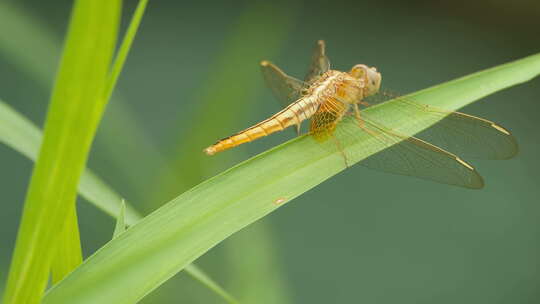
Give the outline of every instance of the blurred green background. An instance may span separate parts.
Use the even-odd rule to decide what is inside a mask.
[[[88,165],[139,210],[148,213],[186,189],[236,163],[292,137],[292,132],[284,132],[210,158],[200,152],[209,144],[261,120],[280,109],[265,86],[258,68],[259,60],[270,59],[292,75],[303,78],[315,40],[325,39],[333,68],[344,70],[359,62],[375,66],[382,72],[384,85],[402,93],[411,92],[540,51],[540,3],[536,1],[413,1],[397,1],[271,2],[209,2],[151,1],[116,91],[97,136]],[[474,191],[372,171],[357,165],[310,191],[278,211],[231,237],[196,262],[244,303],[538,303],[540,299],[540,244],[539,201],[540,160],[539,122],[540,83],[539,79],[494,95],[465,108],[465,112],[494,120],[512,131],[520,143],[520,155],[509,161],[470,160],[487,180],[485,189]],[[4,0],[0,5],[0,97],[41,127],[44,119],[51,86],[72,1]],[[3,203],[0,213],[0,284],[6,277],[25,194],[33,164],[6,146],[0,146],[0,181]],[[178,275],[141,301],[145,303],[224,303],[221,299],[183,273]],[[87,257],[111,238],[114,221],[82,200],[78,207],[84,252]],[[124,27],[137,2],[126,1]]]

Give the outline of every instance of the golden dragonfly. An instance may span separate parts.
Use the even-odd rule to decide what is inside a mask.
[[[261,62],[262,73],[266,82],[277,99],[285,105],[284,109],[264,120],[240,132],[220,140],[203,151],[207,154],[212,155],[295,125],[299,135],[301,122],[311,118],[309,134],[319,141],[324,141],[330,138],[334,139],[348,166],[347,156],[341,146],[339,138],[354,136],[362,133],[375,139],[386,148],[360,162],[367,167],[392,173],[417,177],[442,183],[475,189],[482,188],[484,184],[483,179],[473,167],[462,159],[449,151],[472,157],[488,159],[508,159],[517,154],[518,148],[516,140],[505,128],[491,121],[463,113],[441,110],[431,106],[418,103],[409,98],[400,97],[394,101],[402,112],[404,119],[420,116],[437,123],[416,136],[407,136],[384,126],[359,110],[359,106],[370,106],[366,99],[372,96],[382,94],[380,89],[382,77],[376,68],[361,64],[354,65],[348,73],[330,69],[330,61],[326,55],[325,42],[321,40],[316,43],[309,70],[303,81],[288,75],[272,63],[265,61]],[[336,126],[347,115],[353,116],[359,124],[358,134],[335,135]]]

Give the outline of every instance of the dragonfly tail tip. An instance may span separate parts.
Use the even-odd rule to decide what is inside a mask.
[[[209,147],[203,150],[207,155],[214,155],[216,152],[215,148],[212,146]]]

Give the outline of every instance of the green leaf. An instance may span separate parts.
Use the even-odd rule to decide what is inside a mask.
[[[66,219],[66,226],[63,230],[63,233],[59,239],[58,249],[51,267],[53,283],[54,284],[61,280],[66,274],[70,272],[82,262],[82,255],[77,219],[76,210],[74,207]],[[106,103],[110,98],[123,67],[144,13],[147,4],[147,0],[140,0],[125,36],[112,67],[103,95],[103,99]],[[124,218],[125,216],[125,203],[122,201],[120,212],[115,230],[114,235],[118,234],[125,230]]]
[[[121,2],[102,0],[80,0],[75,3],[62,57],[46,120],[43,144],[30,181],[7,284],[4,297],[4,303],[38,303],[46,286],[53,257],[66,220],[75,207],[76,190],[83,170],[94,135],[106,104],[102,98],[115,45],[120,15]]]
[[[280,248],[276,244],[273,234],[273,230],[268,220],[265,218],[250,226],[229,238],[222,245],[226,252],[227,272],[233,279],[227,288],[235,294],[242,303],[272,304],[277,303],[284,304],[293,302],[290,296],[288,281],[284,271],[284,266],[280,258]]]
[[[25,73],[29,81],[35,81],[39,86],[48,90],[56,69],[56,64],[61,51],[61,43],[55,33],[51,31],[49,25],[29,14],[19,2],[9,1],[0,1],[0,53],[21,71]],[[135,190],[141,188],[139,176],[142,172],[147,172],[154,168],[161,167],[165,160],[146,133],[128,103],[121,98],[121,94],[115,89],[115,95],[107,107],[107,112],[101,124],[101,131],[96,138],[96,144],[106,151],[107,156],[117,169]],[[122,149],[117,149],[118,138],[122,138],[125,146],[138,146],[137,159],[145,159],[145,162],[139,162],[137,167],[133,166],[135,154],[128,158]],[[141,11],[143,3],[139,2],[133,18]],[[131,193],[131,196],[142,196],[137,193]],[[134,21],[130,21],[130,28],[133,28]]]
[[[12,109],[0,100],[0,141],[11,147],[32,160],[36,160],[41,140],[41,133],[37,127],[24,117]],[[87,169],[82,175],[79,187],[79,192],[84,198],[107,214],[116,218],[123,208],[120,197],[117,193],[91,171]],[[220,286],[206,274],[195,265],[190,265],[184,269],[189,274],[201,283],[222,297],[230,303],[234,303],[233,298]],[[124,219],[127,226],[133,225],[143,217],[132,207],[126,203]]]
[[[232,234],[283,205],[334,175],[343,170],[343,158],[340,152],[329,152],[331,143],[319,144],[309,136],[303,136],[285,143],[250,159],[202,183],[174,199],[104,246],[46,294],[43,303],[135,303],[198,257]],[[538,54],[430,88],[413,94],[418,101],[434,101],[438,107],[455,110],[491,93],[531,79],[540,73],[540,54]],[[356,162],[383,148],[377,146],[377,142],[355,141],[347,144],[344,149],[357,155]],[[389,119],[398,118],[401,112],[396,109],[396,102],[390,101],[367,110],[374,115],[383,115]],[[404,122],[408,130],[414,134],[426,128],[430,125],[418,123],[423,117],[416,117],[409,122]],[[350,131],[357,130],[356,122],[347,119],[339,127]]]
[[[192,264],[186,266],[185,270],[189,270],[190,275],[192,276],[200,282],[201,282],[209,288],[213,290],[215,293],[219,295],[229,303],[232,304],[238,304],[239,302],[220,286],[213,281],[207,274],[197,267]]]
[[[46,79],[50,68],[46,62],[53,62],[53,55],[56,51],[54,40],[48,32],[43,30],[43,26],[36,24],[21,11],[6,3],[0,3],[0,19],[7,28],[17,28],[20,32],[19,37],[33,37],[32,39],[16,40],[10,39],[12,32],[0,30],[0,49],[16,59],[17,63],[40,80]],[[34,124],[0,100],[0,141],[34,161],[36,160],[42,138],[41,132]],[[109,215],[115,217],[125,208],[125,225],[133,225],[143,217],[129,205],[121,205],[120,196],[91,171],[87,169],[82,175],[79,187],[79,193],[88,201]],[[79,235],[76,224],[76,214],[68,218],[67,223],[70,234],[63,236],[57,257],[53,263],[53,283],[57,282],[73,269],[76,265],[80,264],[80,250]],[[138,4],[119,51],[112,69],[105,95],[110,96],[117,80],[130,48],[147,4],[147,0],[142,0]],[[185,270],[189,274],[230,303],[234,303],[233,298],[220,286],[207,275],[194,265],[189,265]],[[35,56],[17,50],[35,50],[34,45],[37,38],[40,54],[48,54],[49,60],[31,61]],[[77,249],[79,253],[71,253]],[[126,119],[125,114],[121,117]]]
[[[51,268],[52,278],[52,284],[54,285],[62,279],[80,264],[82,263],[82,253],[77,215],[74,208],[67,217],[63,228],[57,242],[58,242],[56,251],[53,259]]]
[[[0,100],[0,141],[33,161],[37,159],[38,152],[40,148],[42,137],[40,130],[29,120]],[[88,169],[82,174],[79,186],[79,192],[82,197],[110,216],[115,217],[119,214],[121,206],[121,197],[104,182],[92,172]],[[126,208],[125,220],[128,225],[133,225],[143,217],[128,204]]]
[[[140,0],[135,11],[119,49],[113,64],[108,81],[107,82],[103,97],[105,100],[109,100],[112,94],[124,65],[134,40],[136,34],[145,11],[148,1],[149,0]]]
[[[115,238],[126,230],[125,216],[125,212],[126,206],[125,202],[122,198],[121,205],[120,203],[121,207],[119,213],[117,217],[115,228],[113,234],[113,238]]]

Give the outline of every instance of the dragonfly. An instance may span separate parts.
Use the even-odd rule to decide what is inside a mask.
[[[242,131],[218,141],[204,150],[205,154],[212,155],[285,129],[291,127],[299,134],[302,121],[310,120],[309,133],[316,141],[323,142],[330,139],[335,141],[336,149],[341,152],[348,168],[348,158],[341,143],[341,139],[367,136],[383,146],[382,150],[361,161],[364,166],[390,173],[416,177],[441,183],[475,189],[484,187],[484,181],[473,166],[452,152],[471,157],[486,159],[510,159],[518,153],[517,141],[508,130],[491,121],[464,113],[443,110],[400,96],[392,101],[405,119],[412,117],[420,117],[433,122],[432,126],[414,136],[403,134],[366,115],[364,111],[360,111],[361,106],[369,107],[370,103],[366,101],[369,97],[387,95],[381,88],[382,75],[376,68],[361,64],[356,64],[348,71],[344,72],[331,69],[324,42],[320,40],[316,43],[307,75],[301,80],[288,75],[275,65],[268,61],[262,61],[260,65],[264,79],[274,95],[284,106],[282,110],[262,121]],[[358,132],[337,134],[338,124],[347,116],[353,117],[358,125]]]

